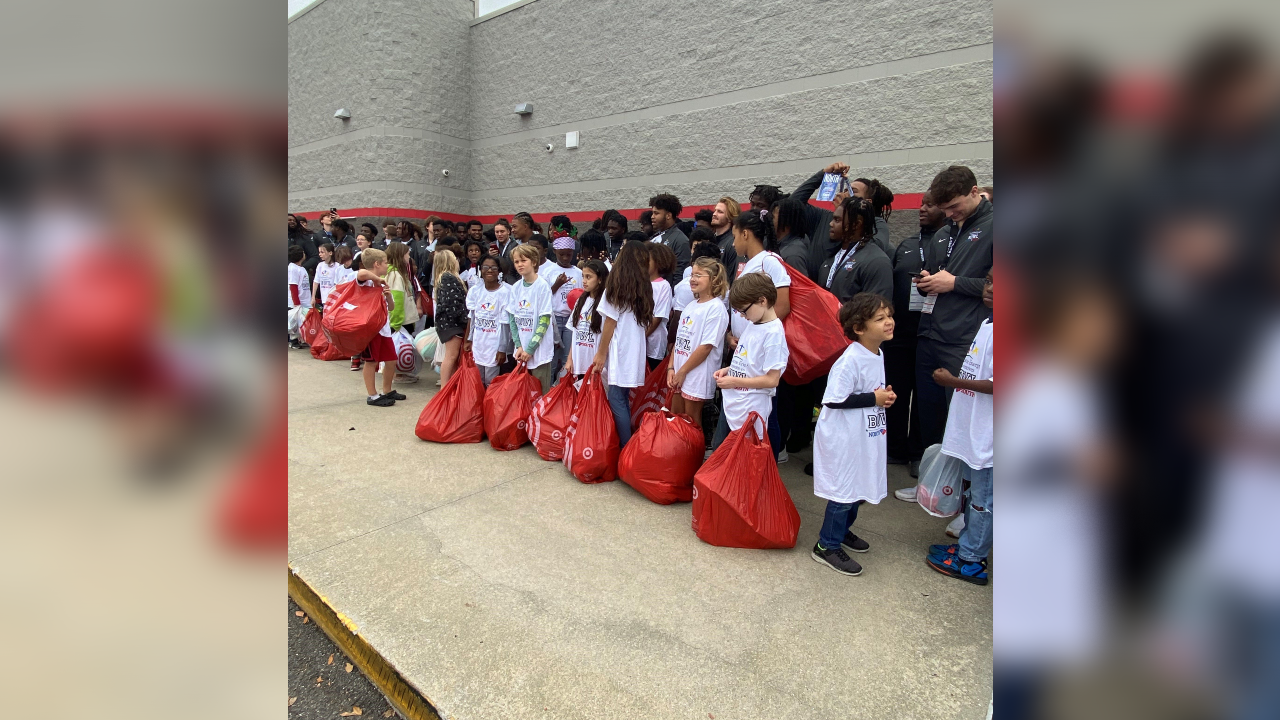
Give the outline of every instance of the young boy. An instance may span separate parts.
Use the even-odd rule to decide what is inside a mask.
[[[881,344],[894,338],[893,305],[878,293],[857,293],[841,307],[838,318],[845,336],[854,341],[831,368],[814,437],[814,493],[827,501],[824,523],[810,557],[845,575],[858,576],[863,568],[844,551],[863,553],[869,551],[869,544],[850,531],[862,502],[879,503],[887,494],[887,445],[885,409],[893,405],[897,395],[885,383],[884,359],[880,350]]]
[[[396,400],[403,400],[406,396],[392,390],[392,383],[395,373],[396,354],[389,319],[358,358],[363,362],[363,379],[368,394],[367,405],[386,407],[394,405]],[[359,254],[365,266],[356,273],[356,281],[366,286],[381,286],[388,301],[391,302],[391,295],[384,278],[389,268],[385,252],[375,248],[366,248]],[[377,393],[375,387],[375,376],[379,363],[387,363],[382,375],[382,393]]]
[[[993,319],[986,319],[980,326],[965,358],[958,379],[944,368],[935,369],[932,379],[941,386],[955,389],[950,406],[941,452],[964,461],[962,477],[965,482],[965,524],[957,545],[931,545],[926,561],[929,566],[946,575],[980,585],[988,584],[987,561],[993,538],[992,504],[993,494],[993,411],[994,407],[993,362]],[[993,275],[988,271],[983,291],[983,301],[987,308],[993,308]]]
[[[522,279],[512,286],[508,298],[507,315],[511,333],[515,346],[513,356],[516,361],[526,362],[529,373],[539,380],[543,394],[549,391],[551,384],[551,364],[554,354],[554,342],[546,336],[551,332],[553,309],[552,294],[548,285],[537,273],[539,251],[534,243],[527,243],[512,250],[512,262]]]
[[[557,264],[556,269],[548,272],[559,272],[559,277],[549,274],[543,279],[551,283],[556,342],[552,364],[552,382],[557,379],[572,346],[573,340],[573,329],[567,326],[573,308],[568,302],[568,296],[572,291],[583,287],[582,272],[573,262],[575,247],[574,239],[565,235],[552,241]]]
[[[300,246],[294,245],[289,247],[288,254],[289,263],[288,268],[288,305],[291,315],[296,312],[306,312],[297,308],[310,308],[312,304],[312,296],[308,273],[302,264],[305,259],[305,250]],[[295,331],[289,333],[289,341],[290,347],[295,349],[305,347]]]
[[[781,443],[775,409],[776,388],[790,357],[782,324],[774,310],[777,294],[773,281],[764,273],[748,273],[740,277],[729,290],[730,305],[750,321],[734,349],[730,367],[715,371],[716,385],[723,390],[723,408],[712,445],[713,449],[718,448],[729,432],[739,429],[754,410],[767,422],[767,432],[776,458]]]

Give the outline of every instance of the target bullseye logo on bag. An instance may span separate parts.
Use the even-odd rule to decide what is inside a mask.
[[[588,447],[582,450],[582,454],[583,458],[587,459],[591,459],[594,454],[592,448]]]
[[[552,431],[552,436],[553,440],[560,440],[562,437],[562,433],[558,430]]]
[[[953,488],[950,486],[944,486],[942,490],[944,495],[949,495],[953,494]]]
[[[525,421],[522,420],[517,423],[517,427],[522,430],[525,430],[527,426]]]

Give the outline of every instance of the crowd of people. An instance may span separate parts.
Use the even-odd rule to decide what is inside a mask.
[[[406,397],[393,389],[393,380],[416,382],[416,376],[396,376],[392,333],[404,328],[415,334],[433,326],[440,348],[440,384],[447,383],[463,353],[470,353],[485,386],[522,362],[546,394],[559,377],[600,371],[623,447],[632,435],[630,395],[669,356],[666,383],[672,390],[671,411],[685,414],[707,434],[710,452],[757,413],[779,464],[812,444],[814,461],[804,468],[828,507],[812,558],[848,576],[863,570],[847,553],[867,553],[870,545],[851,531],[861,503],[877,503],[887,495],[887,464],[906,464],[915,478],[925,449],[933,445],[964,463],[964,512],[947,529],[959,542],[930,547],[925,560],[935,571],[985,585],[992,535],[993,399],[992,264],[993,188],[980,186],[969,167],[951,166],[938,173],[920,202],[918,232],[894,245],[888,234],[894,193],[877,179],[848,179],[849,166],[833,162],[787,194],[774,185],[756,185],[745,208],[729,196],[683,221],[680,199],[666,193],[652,196],[636,231],[619,211],[609,209],[581,234],[566,215],[553,216],[545,228],[527,212],[486,225],[428,217],[424,228],[408,220],[354,228],[334,210],[320,217],[321,232],[312,232],[303,216],[289,215],[289,307],[322,307],[337,285],[352,281],[384,287],[390,311],[387,325],[350,367],[362,372],[369,406],[387,407]],[[841,302],[837,328],[851,343],[825,376],[797,386],[783,380],[790,356],[785,321],[793,311],[789,287],[801,275],[825,289]],[[828,175],[845,179],[830,211],[808,203]],[[380,387],[374,386],[379,363],[386,363]],[[915,500],[909,487],[896,493],[902,500]]]

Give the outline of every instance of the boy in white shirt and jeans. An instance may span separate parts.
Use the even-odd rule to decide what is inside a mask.
[[[941,453],[963,460],[962,476],[966,486],[965,525],[956,545],[931,545],[926,561],[929,566],[943,574],[980,585],[988,584],[987,559],[992,546],[993,530],[992,512],[994,447],[993,442],[993,413],[994,405],[993,360],[994,340],[993,319],[983,321],[962,363],[960,377],[956,377],[944,368],[935,369],[933,379],[937,384],[955,390],[950,405]],[[993,308],[993,276],[989,270],[983,290],[983,301],[987,308]]]
[[[767,421],[767,433],[776,459],[781,446],[780,432],[776,416],[776,389],[789,359],[789,352],[782,324],[773,308],[778,296],[773,280],[765,273],[748,273],[739,277],[730,288],[729,298],[731,307],[742,314],[750,324],[743,331],[734,350],[730,366],[714,372],[717,386],[723,390],[723,408],[712,443],[713,450],[719,446],[731,431],[738,430],[753,410]]]

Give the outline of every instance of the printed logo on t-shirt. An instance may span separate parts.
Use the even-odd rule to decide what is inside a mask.
[[[886,420],[883,408],[876,407],[876,412],[866,414],[867,426],[867,437],[874,438],[887,433]]]
[[[526,310],[531,308],[532,306],[528,299],[523,298],[519,300],[517,307],[518,310]]]

